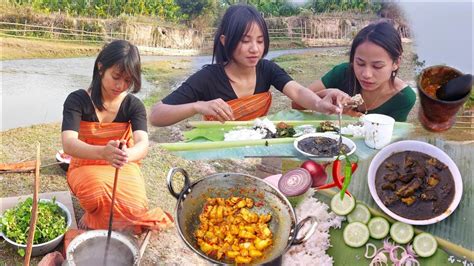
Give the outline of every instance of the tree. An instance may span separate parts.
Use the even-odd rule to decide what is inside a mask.
[[[181,7],[180,8],[182,14],[188,17],[189,21],[195,18],[201,14],[205,8],[211,5],[213,1],[209,0],[176,0],[176,4]]]

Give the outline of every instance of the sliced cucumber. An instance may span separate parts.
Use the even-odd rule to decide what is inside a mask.
[[[396,222],[391,226],[390,231],[390,235],[393,240],[397,243],[401,244],[405,244],[409,242],[413,238],[414,234],[414,230],[412,225],[407,224],[400,222]]]
[[[349,223],[345,228],[343,232],[343,237],[344,241],[348,246],[353,247],[360,247],[367,243],[368,239],[369,241],[369,236],[370,236],[368,227],[364,224],[360,222],[352,222],[354,223]]]
[[[336,193],[333,197],[330,204],[332,211],[338,215],[346,215],[350,213],[355,207],[355,200],[354,196],[349,196],[346,194],[344,194],[344,197],[342,201],[339,193]]]
[[[381,239],[387,236],[389,232],[390,228],[390,224],[389,223],[385,218],[381,217],[373,217],[368,223],[368,227],[370,234],[371,237],[375,239]]]
[[[421,233],[415,237],[413,243],[413,247],[416,253],[421,257],[429,257],[433,255],[437,250],[437,242],[436,240],[431,234],[427,233]]]
[[[349,223],[356,222],[360,222],[366,224],[368,223],[371,217],[371,215],[369,210],[365,205],[358,203],[357,203],[353,211],[347,215],[348,221]]]

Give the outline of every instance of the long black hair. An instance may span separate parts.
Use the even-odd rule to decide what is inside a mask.
[[[104,47],[97,57],[94,64],[93,77],[89,89],[91,96],[91,98],[96,108],[101,111],[105,109],[103,103],[101,87],[102,85],[102,77],[107,69],[114,66],[117,66],[121,72],[127,74],[131,79],[131,84],[128,89],[133,93],[139,92],[141,88],[141,63],[138,48],[127,41],[123,40],[116,40],[104,46]],[[99,70],[99,64],[101,64],[101,68]]]
[[[393,62],[397,61],[401,56],[403,52],[403,49],[400,35],[389,20],[383,20],[368,25],[360,31],[353,40],[350,52],[350,66],[342,89],[349,94],[354,95],[360,92],[362,88],[356,77],[353,66],[354,62],[355,52],[358,46],[367,41],[371,42],[383,48],[389,55]],[[393,71],[390,78],[390,82],[393,87],[395,78],[398,72],[398,69]]]
[[[269,38],[267,26],[265,21],[261,15],[256,9],[255,7],[248,5],[233,5],[227,9],[215,34],[212,63],[213,62],[224,65],[230,61],[235,50],[241,40],[249,31],[252,23],[256,23],[262,32],[264,40],[264,48],[263,57],[268,53],[269,45]],[[225,36],[224,46],[220,40],[221,35]]]

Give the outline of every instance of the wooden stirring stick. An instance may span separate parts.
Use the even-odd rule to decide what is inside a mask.
[[[113,213],[115,198],[117,183],[118,178],[119,168],[116,168],[115,171],[114,181],[112,194],[111,205],[110,213],[109,217],[109,221],[107,238],[103,263],[103,265],[106,265],[110,241],[111,237],[112,229],[113,217]],[[119,149],[122,149],[123,145],[122,141],[119,145]]]
[[[39,174],[41,162],[40,161],[40,142],[37,145],[37,152],[35,170],[34,186],[33,197],[33,201],[31,213],[31,217],[29,227],[29,232],[27,242],[25,255],[24,262],[24,266],[30,266],[30,260],[32,252],[33,240],[34,240],[35,228],[37,220],[38,201],[39,181]]]

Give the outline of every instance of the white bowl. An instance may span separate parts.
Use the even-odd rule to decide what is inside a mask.
[[[318,155],[316,155],[308,153],[302,150],[298,147],[298,143],[302,140],[309,137],[325,137],[333,139],[337,141],[339,140],[339,135],[337,134],[325,132],[324,133],[318,132],[320,133],[314,133],[306,134],[295,139],[294,143],[294,147],[297,151],[306,156],[311,157],[310,159],[317,161],[332,161],[336,160],[338,156],[328,157],[314,157]],[[350,155],[354,153],[356,149],[356,146],[354,142],[350,139],[346,137],[342,136],[342,143],[348,146],[350,150],[351,151],[346,154]],[[341,159],[345,158],[345,156],[340,156],[340,160]]]
[[[61,234],[55,238],[45,243],[38,244],[34,244],[32,248],[32,252],[31,256],[39,256],[44,255],[55,249],[62,240],[65,234]],[[72,220],[72,217],[70,212],[65,205],[61,203],[56,200],[55,203],[62,209],[64,214],[66,217],[67,228],[70,228]],[[26,244],[19,244],[10,239],[3,234],[1,231],[0,234],[5,240],[7,242],[16,249],[23,248],[21,249],[26,249]],[[49,199],[39,199],[39,201],[48,202],[53,202]]]
[[[371,162],[368,171],[368,185],[372,197],[380,208],[388,215],[396,220],[409,224],[416,225],[426,225],[436,223],[448,217],[457,207],[461,199],[463,191],[462,179],[459,170],[456,165],[446,153],[440,149],[432,145],[421,141],[407,140],[393,143],[381,149],[376,155]],[[377,170],[384,161],[394,153],[404,152],[405,151],[415,151],[423,153],[433,157],[448,166],[449,169],[453,177],[455,186],[455,192],[453,200],[446,211],[438,216],[429,219],[421,220],[415,220],[402,217],[389,210],[382,202],[377,193],[375,186],[375,179]]]

